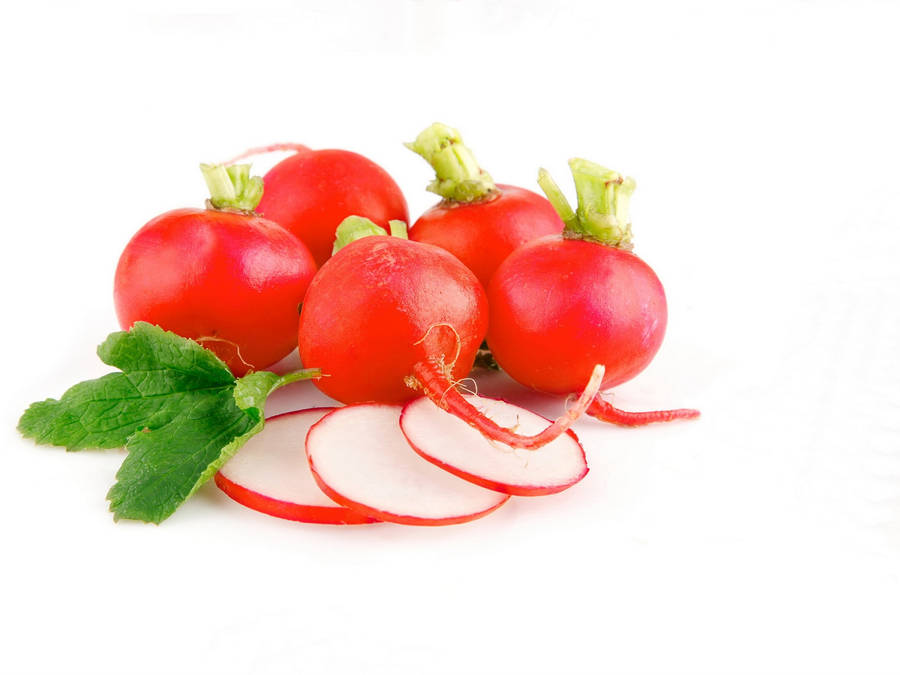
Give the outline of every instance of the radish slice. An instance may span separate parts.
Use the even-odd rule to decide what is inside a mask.
[[[505,503],[509,496],[485,489],[458,478],[426,461],[414,452],[401,432],[399,422],[401,406],[371,403],[353,405],[336,409],[311,428],[306,438],[306,450],[312,472],[320,488],[336,502],[380,520],[411,525],[447,525],[469,521],[484,516]]]
[[[334,408],[316,408],[282,414],[268,419],[262,431],[248,440],[245,446],[221,468],[215,477],[215,484],[230,497],[242,505],[269,515],[302,522],[332,524],[353,524],[372,523],[374,519],[333,502],[318,488],[310,470],[304,450],[304,440],[309,428]]]
[[[424,396],[407,403],[401,415],[400,427],[412,447],[424,458],[449,472],[483,487],[513,495],[528,496],[552,494],[566,489],[583,478],[588,471],[583,448],[571,429],[537,450],[522,450],[488,439],[461,419],[443,410]],[[500,400],[467,395],[465,399],[482,413],[501,426],[515,429],[518,434],[531,435],[547,427],[548,420],[530,411]]]

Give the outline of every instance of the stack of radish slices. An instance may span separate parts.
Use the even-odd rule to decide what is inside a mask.
[[[473,520],[496,510],[513,495],[535,496],[559,492],[578,482],[588,471],[583,448],[571,430],[537,450],[522,450],[485,439],[479,432],[424,397],[401,406],[371,403],[335,408],[317,408],[287,413],[268,419],[264,429],[254,437],[220,470],[215,479],[217,486],[236,501],[252,509],[281,518],[311,523],[358,524],[382,521],[413,525],[447,525]],[[539,415],[500,400],[467,396],[469,401],[496,423],[525,434],[536,434],[550,423]]]

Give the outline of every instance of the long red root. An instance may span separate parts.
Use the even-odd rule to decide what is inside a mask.
[[[587,386],[573,407],[569,409],[541,432],[532,436],[523,436],[508,428],[502,427],[492,421],[468,402],[450,381],[437,364],[429,361],[424,361],[414,365],[413,374],[421,385],[426,396],[438,406],[465,421],[488,438],[516,448],[534,450],[550,442],[566,431],[576,419],[589,409],[590,404],[599,391],[604,372],[603,366],[598,365],[594,370]]]
[[[587,414],[600,420],[622,426],[635,427],[657,422],[665,422],[683,419],[693,419],[700,416],[700,411],[695,409],[679,409],[638,412],[625,411],[615,407],[610,403],[597,396],[591,402],[586,412]]]
[[[224,166],[228,166],[253,156],[280,151],[289,151],[304,152],[310,149],[302,144],[288,143],[280,143],[252,148],[229,160],[223,163]]]

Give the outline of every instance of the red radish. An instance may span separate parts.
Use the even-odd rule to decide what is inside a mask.
[[[390,220],[408,221],[408,211],[405,199],[398,185],[384,169],[365,157],[353,152],[337,149],[312,150],[299,144],[278,144],[247,151],[228,163],[256,154],[292,149],[295,153],[274,166],[264,177],[265,192],[256,211],[286,228],[305,243],[319,267],[330,257],[337,227],[347,216],[354,215],[367,217],[386,230]]]
[[[114,287],[115,305],[120,325],[127,330],[137,321],[145,321],[199,342],[222,358],[236,376],[269,366],[289,354],[296,345],[299,306],[317,267],[305,244],[278,225],[253,213],[262,191],[262,180],[249,177],[249,164],[229,167],[202,165],[202,170],[212,193],[206,209],[179,209],[160,215],[143,226],[128,243],[118,262]]]
[[[480,168],[468,147],[464,145],[458,131],[437,122],[425,130],[408,147],[428,161],[436,172],[436,178],[427,188],[444,199],[423,214],[412,227],[409,234],[410,239],[439,246],[452,253],[474,272],[482,284],[486,287],[498,266],[512,251],[535,238],[562,232],[563,223],[550,202],[542,196],[523,188],[506,185],[495,185],[489,174]]]
[[[338,229],[337,253],[323,266],[311,284],[301,311],[299,331],[299,353],[304,365],[321,369],[325,376],[315,381],[317,387],[329,396],[344,403],[370,402],[401,403],[417,396],[419,389],[442,407],[465,420],[490,438],[518,447],[538,447],[561,434],[588,405],[599,387],[602,368],[577,405],[569,412],[536,436],[523,436],[495,424],[466,401],[453,384],[469,372],[487,325],[487,305],[484,291],[470,270],[444,249],[394,236],[376,236],[381,229],[362,218],[348,218]]]
[[[463,480],[433,465],[416,454],[404,438],[399,425],[400,406],[380,404],[358,404],[335,410],[312,427],[306,437],[306,450],[312,472],[321,490],[338,503],[375,519],[409,525],[446,525],[466,522],[486,515],[506,502],[508,495],[485,489]]]
[[[400,422],[402,432],[415,451],[432,463],[464,479],[486,488],[513,495],[530,496],[551,494],[564,490],[582,479],[588,472],[584,452],[576,436],[571,430],[535,451],[519,450],[487,439],[460,419],[444,411],[424,397],[409,402],[403,407]],[[498,424],[515,428],[521,433],[539,433],[549,421],[532,412],[500,400],[465,395],[466,400]]]
[[[317,408],[286,413],[267,419],[263,430],[248,441],[235,456],[230,459],[215,476],[216,485],[231,498],[244,506],[272,516],[301,522],[331,524],[359,524],[375,522],[372,518],[341,505],[328,498],[317,486],[309,467],[305,451],[304,440],[309,428],[334,408]]]
[[[498,269],[489,287],[490,323],[487,340],[499,365],[514,379],[532,389],[563,395],[583,390],[596,363],[605,364],[604,387],[612,387],[633,378],[647,366],[661,345],[667,319],[667,305],[662,285],[651,268],[631,251],[631,228],[627,204],[635,185],[634,180],[582,159],[570,160],[578,197],[578,209],[575,213],[547,172],[541,171],[539,182],[567,225],[563,235],[532,242],[512,253]],[[624,425],[698,416],[698,411],[686,409],[645,413],[625,413],[601,401],[594,401],[588,413]]]

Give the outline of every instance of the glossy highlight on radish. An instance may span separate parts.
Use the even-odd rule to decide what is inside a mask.
[[[249,440],[243,448],[222,467],[215,477],[215,483],[224,493],[242,505],[265,514],[293,521],[328,524],[362,524],[376,522],[374,519],[339,504],[330,499],[319,489],[310,470],[305,450],[305,439],[309,429],[334,408],[317,408],[291,412],[269,418],[261,432]]]
[[[507,501],[508,495],[483,488],[461,479],[425,460],[412,449],[401,431],[399,423],[401,406],[373,403],[353,405],[338,409],[327,415],[312,427],[306,437],[306,450],[312,472],[319,487],[336,502],[375,519],[402,524],[436,526],[462,523],[488,515]]]
[[[533,496],[557,493],[575,484],[587,474],[588,468],[583,449],[571,429],[537,450],[523,450],[489,440],[458,418],[441,409],[425,397],[406,403],[401,414],[400,424],[404,435],[410,444],[422,457],[453,474],[483,487],[512,495]],[[465,395],[466,400],[499,425],[516,429],[518,433],[537,434],[550,422],[535,413],[501,400]]]

